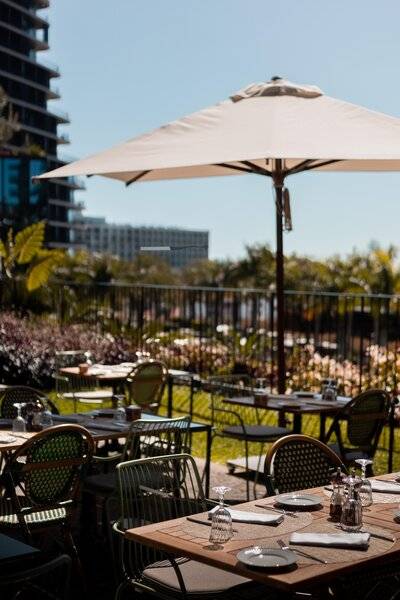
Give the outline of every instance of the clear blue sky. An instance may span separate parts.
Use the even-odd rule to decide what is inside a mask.
[[[317,84],[327,94],[400,117],[400,1],[388,0],[378,5],[375,0],[300,0],[274,1],[266,0],[118,0],[53,0],[49,11],[51,52],[45,54],[61,67],[62,78],[53,82],[60,87],[62,98],[56,105],[70,113],[71,124],[67,129],[72,143],[65,151],[81,158],[223,99],[243,86],[277,74],[297,82]],[[211,230],[211,257],[237,257],[244,253],[244,245],[258,242],[274,244],[274,223],[273,200],[270,184],[255,176],[138,184],[129,188],[104,178],[87,179],[87,191],[79,197],[87,206],[86,214],[103,215],[114,222],[202,228]],[[356,247],[363,250],[371,240],[400,245],[400,174],[304,174],[290,180],[294,231],[285,236],[285,249],[319,257],[336,252],[345,253]]]

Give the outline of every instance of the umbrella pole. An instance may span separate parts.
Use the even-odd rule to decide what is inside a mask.
[[[284,175],[282,171],[282,160],[277,158],[275,171],[273,175],[273,182],[275,191],[276,213],[276,288],[277,310],[277,359],[278,381],[278,394],[284,394],[286,388],[285,383],[286,375],[284,342],[284,270],[283,247],[283,197]]]

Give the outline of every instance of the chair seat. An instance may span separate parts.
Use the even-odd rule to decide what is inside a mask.
[[[67,513],[66,508],[55,508],[53,509],[40,511],[27,514],[25,518],[28,525],[36,525],[61,522],[66,519]],[[11,502],[7,500],[0,500],[0,527],[20,527],[20,525],[17,514],[13,510],[13,506]]]
[[[371,457],[366,453],[361,450],[359,450],[352,448],[344,448],[345,454],[343,457],[341,453],[340,449],[338,444],[329,444],[329,448],[331,448],[344,462],[349,464],[354,462],[357,459],[370,459]]]
[[[63,399],[75,400],[79,400],[83,401],[87,403],[99,403],[103,401],[110,400],[113,398],[113,392],[106,390],[91,390],[93,391],[69,392],[62,394]]]
[[[261,441],[272,440],[281,437],[290,433],[287,428],[261,425],[244,425],[244,431],[242,426],[238,425],[236,426],[230,426],[223,429],[221,433],[226,436],[241,439],[245,439],[251,441]]]
[[[266,588],[244,577],[185,558],[181,558],[177,560],[185,585],[188,596],[201,598],[205,596],[213,598],[215,594],[228,596],[233,592],[240,592],[240,597],[244,599],[248,597],[253,599],[266,597]],[[169,561],[160,561],[149,566],[143,572],[143,582],[163,593],[169,593],[175,598],[177,594],[181,594],[181,589],[174,569]]]
[[[84,491],[96,494],[105,495],[110,495],[116,490],[117,482],[116,472],[111,472],[109,473],[105,473],[90,475],[85,478],[84,485]]]

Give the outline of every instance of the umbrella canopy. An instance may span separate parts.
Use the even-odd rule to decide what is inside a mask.
[[[315,86],[293,84],[280,78],[274,78],[269,82],[250,85],[219,104],[192,114],[104,151],[41,175],[38,179],[76,175],[100,175],[123,181],[128,185],[138,181],[248,174],[255,174],[272,178],[276,193],[276,232],[277,236],[276,269],[278,372],[278,390],[282,393],[285,387],[283,264],[283,246],[282,237],[283,219],[289,220],[288,197],[284,187],[285,177],[308,170],[329,171],[400,171],[400,119],[396,118],[327,96]]]

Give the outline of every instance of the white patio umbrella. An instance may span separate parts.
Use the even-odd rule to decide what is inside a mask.
[[[305,171],[400,171],[400,120],[374,111],[327,96],[316,86],[298,85],[276,77],[269,82],[250,85],[219,104],[192,114],[104,151],[41,175],[39,178],[64,177],[75,175],[100,175],[122,181],[129,185],[138,181],[250,174],[267,177],[272,180],[276,198],[276,273],[278,391],[285,392],[283,228],[291,229],[289,197],[285,184],[286,177]]]

